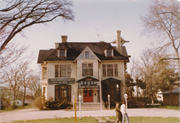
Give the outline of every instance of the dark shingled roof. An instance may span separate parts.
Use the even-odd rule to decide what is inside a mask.
[[[180,93],[180,86],[179,88],[173,89],[171,93]],[[165,91],[167,92],[163,92],[163,94],[169,94],[171,92],[169,91]]]
[[[122,48],[122,54],[121,54],[109,43],[103,42],[93,43],[95,42],[90,43],[78,42],[75,43],[71,42],[66,42],[64,43],[59,43],[59,49],[64,48],[62,49],[67,49],[67,57],[59,57],[58,58],[56,49],[44,50],[40,50],[39,52],[38,63],[43,63],[43,61],[74,61],[84,49],[88,46],[100,60],[125,60],[129,61],[128,55],[127,54],[126,49],[123,45]],[[104,53],[105,48],[106,49],[115,49],[114,52],[114,57],[106,57]]]

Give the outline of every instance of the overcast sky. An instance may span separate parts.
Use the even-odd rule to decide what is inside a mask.
[[[64,22],[61,17],[52,22],[45,24],[35,25],[29,28],[25,29],[24,33],[26,37],[22,37],[21,35],[17,35],[13,40],[13,42],[17,42],[21,45],[26,44],[24,45],[29,45],[29,51],[27,54],[34,51],[35,57],[32,63],[32,68],[37,68],[37,61],[39,50],[46,49],[55,48],[55,42],[61,42],[61,35],[68,35],[68,42],[97,42],[101,41],[110,42],[114,41],[116,38],[116,30],[121,30],[121,36],[126,40],[131,41],[124,45],[127,49],[128,54],[131,55],[131,59],[137,57],[143,49],[148,46],[149,38],[140,36],[141,32],[143,31],[140,16],[146,15],[148,11],[148,7],[150,0],[74,0],[73,10],[75,13],[75,21],[70,21]],[[130,64],[127,68],[129,69]]]

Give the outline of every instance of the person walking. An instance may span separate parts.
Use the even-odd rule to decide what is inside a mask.
[[[122,123],[125,123],[125,117],[127,121],[127,123],[129,123],[129,120],[127,112],[126,113],[126,108],[125,101],[123,101],[121,106],[121,110],[120,108],[122,115]]]
[[[115,110],[117,118],[117,121],[116,119],[115,123],[119,122],[120,123],[122,122],[122,114],[120,110],[120,105],[117,101],[116,103]]]

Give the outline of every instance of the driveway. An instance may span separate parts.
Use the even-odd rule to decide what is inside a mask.
[[[0,121],[3,122],[8,122],[20,120],[26,120],[39,119],[56,118],[70,117],[74,117],[75,116],[75,112],[74,111],[58,110],[53,110],[39,111],[38,109],[34,109],[32,108],[30,109],[26,109],[14,111],[0,113]],[[143,109],[128,109],[127,111],[129,116],[134,116],[134,117],[138,116],[153,117],[176,117],[180,118],[180,111],[176,110],[164,109],[154,108],[150,108],[146,109],[142,108]],[[81,115],[82,116],[80,117],[89,116],[95,117],[102,116],[115,116],[115,110],[101,110],[103,111],[97,110],[99,111],[81,111],[81,114],[77,111],[77,116]]]

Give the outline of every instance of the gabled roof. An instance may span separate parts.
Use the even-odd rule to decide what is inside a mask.
[[[91,81],[99,81],[99,80],[91,76],[87,76],[83,78],[82,78],[76,81],[78,82],[83,81],[87,81],[89,79]]]
[[[175,89],[173,89],[171,93],[180,93],[180,87],[179,87]],[[170,91],[165,91],[167,92],[163,92],[163,94],[170,94]]]
[[[66,42],[64,43],[59,43],[59,47],[58,49],[62,47],[65,48],[67,48],[67,57],[59,57],[58,58],[56,49],[44,50],[40,50],[38,59],[38,63],[43,63],[45,61],[74,61],[84,49],[88,46],[97,57],[101,60],[124,60],[129,61],[129,59],[127,55],[125,47],[122,48],[122,54],[121,54],[117,51],[115,49],[110,43],[102,42],[95,42],[97,43],[91,42],[86,43],[84,42]],[[114,49],[114,56],[112,57],[106,57],[104,53],[104,49]]]
[[[88,51],[92,52],[93,56],[100,61],[100,59],[95,55],[91,49],[87,46],[87,47],[84,48],[84,49],[75,60],[75,62],[78,58],[79,57],[84,53],[82,52],[86,52],[84,51],[88,49]],[[92,56],[91,55],[91,57],[92,57]]]

